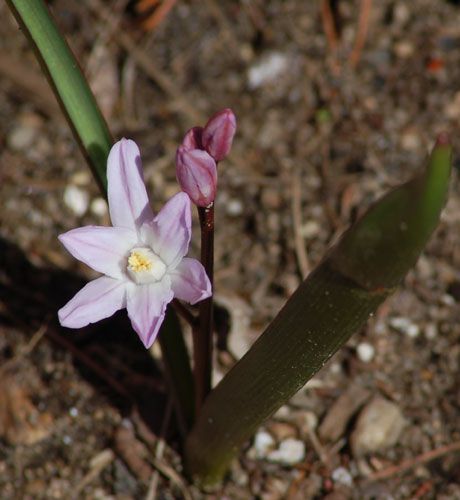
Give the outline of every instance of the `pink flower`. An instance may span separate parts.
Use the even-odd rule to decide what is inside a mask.
[[[215,201],[217,186],[217,162],[223,159],[230,151],[236,128],[236,119],[233,111],[227,108],[212,116],[204,127],[195,126],[187,132],[176,154],[176,177],[181,188],[197,206],[206,207]]]
[[[221,161],[230,151],[236,129],[236,119],[232,110],[227,108],[220,111],[210,118],[202,131],[201,140],[202,148],[208,152],[215,160],[217,162]]]
[[[181,188],[197,206],[203,207],[207,207],[215,200],[217,185],[217,168],[216,163],[212,157],[205,151],[198,149],[192,149],[188,150],[183,145],[178,148],[176,155],[176,177]]]
[[[190,201],[186,193],[179,193],[172,197],[155,217],[152,212],[143,178],[139,149],[133,141],[123,139],[112,147],[108,160],[108,198],[110,215],[113,227],[88,226],[72,230],[59,236],[60,241],[73,256],[104,275],[90,282],[71,299],[58,313],[61,325],[71,328],[80,328],[110,316],[125,306],[133,327],[147,349],[154,342],[164,318],[167,304],[175,297],[193,304],[211,296],[211,285],[203,267],[197,260],[186,257],[191,236],[191,218]]]

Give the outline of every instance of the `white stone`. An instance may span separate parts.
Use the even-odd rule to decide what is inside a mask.
[[[291,412],[290,408],[286,405],[282,405],[273,415],[273,418],[279,420],[284,420],[289,418]]]
[[[64,194],[64,201],[66,205],[70,208],[75,215],[81,216],[87,211],[89,203],[89,196],[88,192],[74,185],[70,185],[65,188]]]
[[[363,343],[358,344],[357,349],[356,348],[357,355],[360,360],[365,363],[369,363],[374,357],[375,353],[375,351],[374,347],[370,344],[366,342],[361,342]]]
[[[293,438],[289,438],[283,441],[282,441],[278,449],[273,451],[269,453],[267,457],[269,461],[287,465],[293,465],[300,462],[304,459],[305,455],[305,446],[304,442]]]
[[[426,338],[431,340],[437,337],[438,333],[438,328],[436,324],[437,323],[428,323],[425,328],[425,334]]]
[[[344,467],[337,467],[332,473],[332,478],[335,483],[350,487],[353,485],[353,479],[349,471]]]
[[[103,198],[100,197],[96,198],[91,202],[90,209],[93,214],[101,217],[105,216],[107,214],[108,210],[107,202],[103,199]]]
[[[311,238],[316,237],[319,233],[321,229],[321,228],[318,222],[312,220],[304,223],[301,227],[300,232],[303,237],[308,239]]]
[[[268,432],[264,431],[259,431],[255,436],[253,448],[255,449],[257,459],[258,458],[266,458],[270,451],[274,449],[275,443],[274,438]]]
[[[390,319],[389,323],[391,327],[400,332],[405,334],[410,337],[413,338],[417,337],[420,333],[420,329],[418,325],[413,322],[408,318],[402,317],[395,317]]]
[[[236,199],[232,199],[228,201],[226,208],[227,214],[231,216],[238,216],[242,214],[243,210],[243,206],[241,201]]]
[[[32,113],[24,113],[19,117],[17,122],[8,135],[7,140],[8,146],[15,151],[25,151],[32,147],[38,136],[39,131],[42,124],[42,120],[39,116]]]
[[[360,413],[350,439],[351,448],[355,457],[360,457],[370,453],[378,452],[395,446],[398,442],[402,432],[407,423],[402,414],[398,406],[394,403],[379,396],[370,401]]]
[[[273,52],[263,57],[255,64],[250,67],[248,73],[248,84],[251,89],[255,89],[267,83],[272,82],[284,71],[287,70],[288,62],[288,58],[279,52]]]

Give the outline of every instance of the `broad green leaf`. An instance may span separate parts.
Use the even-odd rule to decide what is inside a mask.
[[[211,485],[221,480],[231,459],[237,454],[241,446],[269,416],[292,397],[366,321],[376,309],[394,289],[417,259],[437,224],[446,199],[451,167],[451,148],[445,136],[440,136],[432,154],[427,169],[410,181],[392,191],[381,199],[353,226],[349,229],[292,296],[278,315],[243,358],[231,370],[209,396],[186,443],[185,463],[190,476],[202,486]]]

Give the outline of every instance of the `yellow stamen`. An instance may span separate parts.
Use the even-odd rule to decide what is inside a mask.
[[[130,270],[136,273],[145,271],[149,271],[152,269],[153,265],[152,261],[145,255],[138,251],[132,251],[128,259],[128,263]]]

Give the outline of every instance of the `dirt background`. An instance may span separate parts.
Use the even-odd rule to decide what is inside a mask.
[[[397,292],[306,387],[269,420],[242,452],[221,490],[202,494],[182,478],[170,398],[163,380],[158,350],[144,351],[123,315],[77,332],[59,329],[55,313],[93,274],[66,254],[56,235],[83,224],[108,224],[107,210],[27,43],[5,4],[0,4],[0,200],[0,499],[260,498],[265,500],[322,498],[341,499],[460,498],[460,394],[459,390],[460,204],[456,174],[441,222],[426,251]],[[139,14],[133,1],[57,0],[50,3],[57,20],[89,78],[114,136],[134,138],[141,148],[150,196],[156,210],[176,191],[174,153],[185,131],[221,108],[232,107],[239,126],[230,158],[219,166],[219,191],[216,209],[216,297],[223,320],[230,318],[229,352],[220,352],[214,378],[218,379],[262,331],[329,245],[372,200],[422,167],[438,132],[450,131],[456,152],[460,151],[460,8],[455,1],[338,1],[339,36],[324,33],[330,25],[321,13],[322,2],[280,1],[160,2],[161,8],[172,7],[166,16]],[[371,4],[370,15],[360,25],[369,29],[365,40],[359,32],[359,18]],[[192,253],[197,254],[197,231]]]

